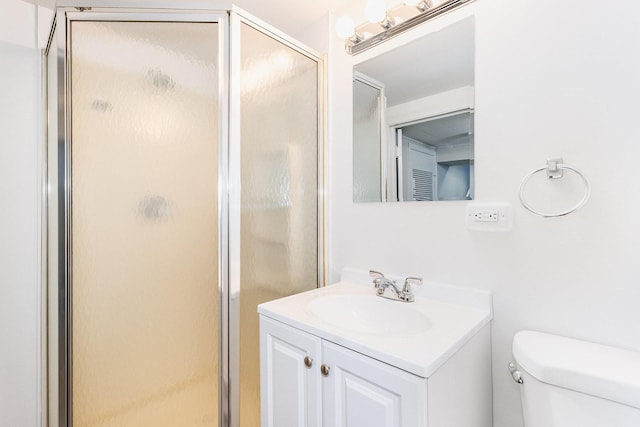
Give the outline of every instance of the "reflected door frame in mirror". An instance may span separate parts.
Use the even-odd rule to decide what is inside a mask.
[[[387,201],[387,173],[388,149],[386,129],[386,100],[384,83],[376,80],[362,73],[354,72],[353,77],[353,135],[353,202],[360,202]]]

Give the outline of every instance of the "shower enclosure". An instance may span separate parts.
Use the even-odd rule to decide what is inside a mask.
[[[261,302],[313,288],[323,284],[321,176],[322,168],[322,61],[317,55],[240,11],[93,8],[57,7],[45,59],[48,126],[46,176],[47,407],[45,412],[49,426],[101,427],[116,426],[259,426],[258,324],[256,306]]]

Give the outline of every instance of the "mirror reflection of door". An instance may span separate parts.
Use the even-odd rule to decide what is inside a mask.
[[[385,98],[384,93],[384,84],[360,73],[355,73],[353,81],[353,96],[354,100],[353,119],[353,171],[353,202],[378,202],[385,199],[384,157],[385,135],[383,131]]]
[[[398,197],[399,200],[428,201],[437,200],[437,191],[436,152],[434,147],[405,135],[401,137],[403,160],[400,164],[401,168],[403,187],[402,195]]]
[[[396,160],[397,200],[402,201],[467,200],[473,199],[474,191],[473,173],[474,161],[473,136],[473,113],[470,109],[428,119],[396,128],[397,162]]]

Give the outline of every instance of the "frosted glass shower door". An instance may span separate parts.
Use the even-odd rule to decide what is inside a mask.
[[[125,22],[71,21],[71,239],[71,336],[72,420],[75,427],[218,426],[218,415],[220,314],[218,243],[218,52],[219,24],[212,22]]]
[[[237,89],[232,94],[232,123],[231,134],[240,138],[231,140],[231,179],[240,180],[240,192],[233,193],[232,212],[240,213],[238,218],[231,214],[231,260],[239,260],[239,269],[231,268],[231,355],[232,373],[239,375],[239,396],[233,396],[237,406],[232,414],[239,412],[239,426],[256,427],[260,425],[259,366],[259,329],[257,304],[314,288],[319,285],[318,237],[319,233],[318,162],[319,140],[319,60],[289,43],[240,20],[232,22],[232,54],[236,55],[232,65],[232,86]]]

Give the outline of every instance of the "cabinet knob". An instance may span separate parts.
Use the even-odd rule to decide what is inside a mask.
[[[330,372],[330,367],[325,364],[322,364],[320,369],[321,373],[324,377],[328,377]]]
[[[311,368],[313,363],[313,358],[309,357],[310,356],[305,356],[304,361],[304,363],[307,368]]]

